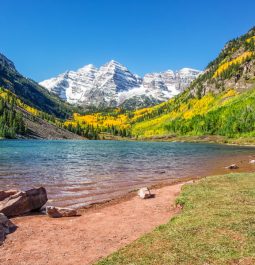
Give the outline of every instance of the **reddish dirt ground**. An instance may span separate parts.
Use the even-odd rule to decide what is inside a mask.
[[[96,261],[135,240],[145,233],[149,232],[159,225],[167,222],[179,210],[174,206],[176,196],[178,195],[183,184],[180,183],[153,190],[154,198],[143,200],[136,196],[126,200],[121,200],[117,203],[110,204],[105,206],[87,210],[82,212],[81,216],[72,218],[68,218],[52,219],[46,216],[27,216],[11,219],[18,227],[16,231],[8,236],[4,243],[0,248],[0,264],[3,265],[68,265],[72,264],[81,265],[92,264]]]

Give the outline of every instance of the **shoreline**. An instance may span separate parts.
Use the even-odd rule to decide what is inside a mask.
[[[211,177],[217,175],[222,175],[234,173],[250,173],[254,172],[251,168],[241,167],[242,168],[232,170],[223,168],[218,170],[217,172],[213,173],[212,172],[204,175],[198,176],[189,176],[181,178],[170,179],[166,181],[162,181],[154,184],[143,185],[142,184],[140,188],[144,187],[148,187],[151,190],[159,190],[165,187],[169,187],[174,186],[180,184],[190,183],[194,183],[204,178]],[[127,201],[128,201],[137,196],[137,193],[139,189],[133,189],[135,190],[128,191],[123,194],[119,195],[115,197],[104,200],[98,202],[90,203],[89,205],[77,207],[76,210],[79,212],[83,213],[100,209],[121,203]],[[239,162],[240,164],[244,161],[240,160]],[[228,172],[223,172],[223,170],[225,170]],[[254,169],[255,171],[255,166]]]
[[[137,193],[139,189],[134,189],[134,190],[126,192],[126,193],[113,198],[89,204],[89,205],[78,207],[77,210],[80,213],[84,213],[105,208],[124,202],[128,201],[135,197],[137,197]],[[181,184],[191,183],[199,180],[208,176],[202,176],[200,177],[188,177],[176,179],[172,181],[165,182],[161,182],[145,186],[147,187],[151,190],[159,190],[166,187],[169,187]]]
[[[235,174],[217,175],[202,179],[195,184],[185,186],[177,200],[182,209],[181,212],[167,223],[160,226],[155,229],[150,233],[144,235],[124,248],[118,250],[107,257],[100,260],[96,265],[111,264],[125,265],[128,264],[156,264],[175,264],[205,264],[213,262],[216,264],[255,264],[255,258],[251,249],[254,249],[254,238],[252,225],[254,220],[254,209],[253,204],[255,196],[254,191],[255,184],[254,179],[254,173],[239,173]]]
[[[249,137],[229,138],[225,137],[227,136],[212,135],[192,136],[167,136],[161,135],[163,136],[157,136],[141,138],[134,141],[138,141],[159,142],[167,142],[188,143],[196,143],[215,144],[231,146],[255,147],[255,138],[253,137]]]
[[[75,209],[79,211],[86,211],[103,208],[108,206],[117,204],[131,199],[136,196],[137,196],[137,192],[139,188],[146,187],[150,189],[157,190],[166,187],[173,186],[177,184],[180,184],[192,181],[193,182],[197,181],[204,178],[217,175],[222,175],[234,173],[251,173],[255,171],[255,165],[249,163],[249,159],[254,159],[255,155],[249,155],[241,156],[234,160],[229,159],[223,163],[226,166],[218,166],[213,169],[208,169],[202,174],[192,175],[184,177],[179,177],[181,178],[176,177],[170,178],[166,180],[158,180],[158,182],[150,184],[141,184],[140,187],[132,190],[128,190],[121,194],[108,199],[104,199],[100,201],[93,202],[83,206],[79,206]],[[237,169],[228,169],[224,167],[234,163],[240,167]],[[64,205],[63,207],[70,207]]]
[[[135,195],[134,191],[126,196],[103,203],[93,205],[87,209],[80,209],[80,216],[76,217],[54,219],[44,215],[29,215],[17,217],[11,219],[18,227],[14,233],[8,235],[4,243],[0,248],[1,254],[0,259],[0,263],[4,265],[12,264],[17,265],[24,264],[28,265],[37,264],[66,265],[70,264],[70,260],[76,264],[91,264],[134,241],[143,235],[151,231],[156,227],[167,222],[174,216],[180,212],[180,208],[175,206],[175,200],[180,193],[182,185],[194,182],[185,180],[180,183],[175,183],[165,186],[159,185],[151,190],[155,197],[144,200]]]
[[[61,218],[49,218],[48,216],[40,214],[33,214],[17,217],[11,219],[18,228],[14,233],[8,235],[4,243],[0,248],[1,254],[0,259],[0,263],[4,265],[14,264],[15,265],[30,265],[35,264],[42,265],[46,264],[55,265],[69,265],[71,259],[73,263],[87,265],[94,263],[131,243],[142,236],[152,231],[157,227],[168,222],[175,216],[181,212],[181,208],[176,205],[176,199],[179,195],[183,185],[193,183],[210,176],[180,178],[170,182],[164,182],[151,185],[150,188],[155,197],[149,199],[143,200],[138,197],[135,190],[116,198],[82,207],[77,212],[81,215],[77,217]],[[229,171],[230,174],[238,171]]]

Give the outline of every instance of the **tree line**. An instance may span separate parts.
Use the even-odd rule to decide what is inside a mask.
[[[26,134],[26,127],[22,118],[22,114],[19,112],[15,110],[15,104],[14,100],[10,100],[10,102],[7,101],[2,98],[0,98],[0,137],[3,138],[16,138],[17,134],[22,135]]]

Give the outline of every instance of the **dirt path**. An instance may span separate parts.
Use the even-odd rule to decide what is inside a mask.
[[[176,184],[151,191],[155,194],[155,198],[143,200],[135,196],[129,200],[85,212],[80,217],[72,218],[52,219],[45,216],[29,216],[16,218],[12,220],[18,227],[16,231],[8,236],[4,244],[0,248],[0,265],[44,265],[48,264],[53,265],[68,265],[72,264],[81,265],[91,264],[97,260],[108,255],[118,249],[133,241],[143,234],[152,230],[156,226],[165,223],[178,211],[174,206],[175,199],[180,191],[182,184]]]

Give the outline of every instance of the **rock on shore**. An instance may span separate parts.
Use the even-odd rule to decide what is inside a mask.
[[[2,201],[0,198],[0,213],[4,214],[8,217],[18,216],[32,211],[40,210],[43,205],[47,202],[47,193],[45,189],[46,188],[41,187],[39,188],[34,188],[27,191],[16,191],[16,193],[13,192],[15,191],[9,191],[1,192],[2,196],[1,195]],[[8,193],[9,197],[6,197]]]
[[[67,208],[63,208],[51,206],[47,206],[46,209],[46,213],[49,217],[54,218],[66,217],[70,217],[77,216],[77,211],[74,209]]]
[[[139,188],[138,195],[139,197],[143,199],[147,199],[151,197],[152,196],[150,191],[149,188],[145,187],[140,189]]]

